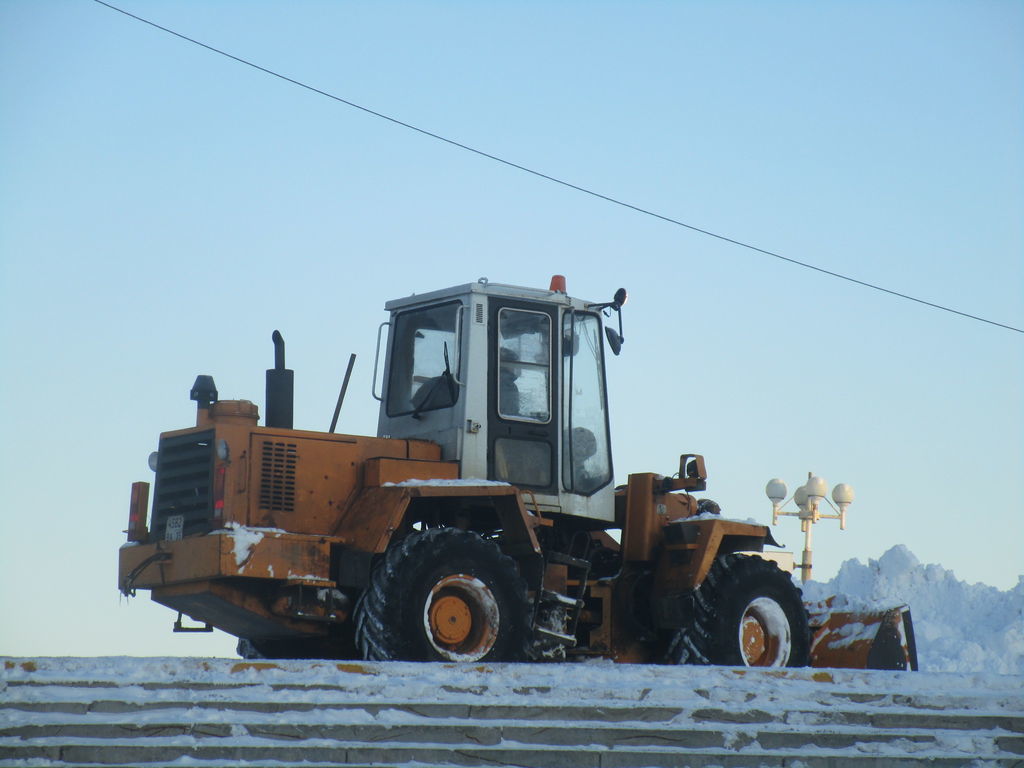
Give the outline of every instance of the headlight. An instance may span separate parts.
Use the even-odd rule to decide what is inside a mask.
[[[218,439],[215,446],[217,457],[222,461],[228,461],[230,453],[228,443],[223,439]]]
[[[157,472],[158,465],[159,451],[154,451],[149,455],[148,459],[148,463],[149,467],[153,472]]]

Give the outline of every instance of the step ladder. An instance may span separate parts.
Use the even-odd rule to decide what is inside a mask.
[[[534,607],[533,625],[536,637],[570,648],[576,646],[576,629],[583,606],[591,564],[589,560],[577,558],[560,552],[548,551],[544,553],[545,565],[552,564],[565,565],[568,571],[567,580],[569,591],[576,594],[566,594],[543,588],[537,590]],[[543,626],[539,622],[546,611],[561,609],[565,611],[563,631]]]

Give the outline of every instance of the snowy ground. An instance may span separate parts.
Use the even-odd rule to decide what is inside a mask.
[[[1024,579],[1012,591],[962,583],[941,566],[921,565],[904,546],[894,547],[875,562],[847,561],[830,583],[804,585],[810,600],[841,592],[852,605],[908,603],[912,608],[922,672],[795,669],[785,670],[618,665],[604,659],[562,664],[424,664],[308,661],[252,662],[225,659],[123,658],[0,658],[0,766],[63,766],[101,763],[298,765],[346,763],[591,766],[694,765],[911,766],[921,764],[977,766],[1018,765],[1024,753]]]
[[[595,766],[828,766],[1008,766],[1024,757],[1024,678],[1010,675],[795,669],[785,670],[615,664],[604,659],[572,664],[432,664],[306,661],[252,662],[231,659],[111,658],[3,660],[0,682],[0,766],[64,766],[103,763],[149,764],[154,766],[359,764]]]

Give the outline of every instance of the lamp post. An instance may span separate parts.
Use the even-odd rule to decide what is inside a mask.
[[[798,566],[801,570],[801,580],[805,582],[811,580],[812,566],[813,525],[823,519],[839,519],[840,529],[845,530],[847,509],[854,499],[854,491],[850,485],[842,483],[835,486],[831,493],[833,503],[826,498],[827,482],[821,478],[808,472],[808,479],[805,484],[796,489],[791,500],[797,505],[798,511],[787,511],[783,510],[788,491],[785,483],[777,478],[770,479],[765,489],[766,494],[773,504],[773,515],[772,524],[777,525],[780,516],[797,516],[801,522],[801,529],[805,537],[802,561]],[[835,510],[836,514],[826,514],[821,511],[820,504],[823,500]]]

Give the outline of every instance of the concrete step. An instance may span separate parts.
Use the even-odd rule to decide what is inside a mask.
[[[150,729],[188,727],[197,723],[235,722],[253,730],[266,724],[297,720],[303,728],[332,727],[340,724],[358,726],[368,718],[389,723],[388,728],[428,722],[439,728],[450,722],[542,722],[547,729],[570,723],[575,730],[597,724],[602,732],[610,732],[614,724],[624,724],[634,731],[649,725],[651,730],[686,723],[689,728],[755,726],[762,731],[802,729],[835,732],[840,730],[872,732],[900,730],[935,731],[1003,731],[1024,736],[1024,717],[957,710],[933,713],[844,711],[837,709],[824,711],[795,708],[775,712],[710,708],[689,710],[658,707],[615,708],[601,707],[490,706],[476,707],[454,704],[377,704],[371,703],[331,704],[264,702],[194,702],[182,701],[148,702],[99,701],[92,705],[81,703],[10,702],[0,705],[0,712],[9,712],[0,722],[0,737],[14,736],[23,738],[79,734],[94,737],[118,736],[118,729],[145,736]]]
[[[1024,765],[1024,679],[1018,676],[984,677],[882,672],[631,666],[597,662],[556,665],[379,664],[296,661],[266,663],[179,659],[5,659],[0,672],[0,765],[167,765],[175,763],[270,765],[390,764],[586,766],[713,765],[794,765],[797,758],[805,766],[939,765]]]
[[[828,768],[919,768],[924,765],[957,768],[984,766],[1019,766],[1021,761],[982,757],[938,755],[923,751],[899,755],[818,751],[813,754],[784,754],[752,748],[729,752],[655,748],[642,750],[625,748],[605,752],[575,748],[532,750],[513,746],[492,748],[469,745],[457,748],[437,748],[431,745],[397,746],[298,745],[268,751],[267,746],[219,746],[186,748],[179,746],[164,750],[157,746],[137,747],[117,745],[71,745],[54,749],[49,753],[10,751],[8,765],[55,766],[100,766],[125,765],[158,768],[185,765],[267,767],[280,768],[290,766],[309,768],[328,765],[417,766],[535,766],[539,768],[649,768],[653,766],[674,766],[704,768],[742,766]]]

